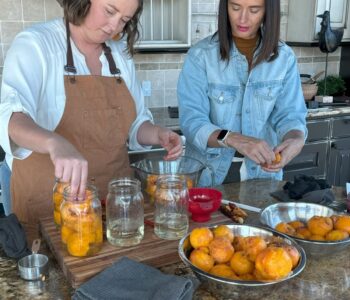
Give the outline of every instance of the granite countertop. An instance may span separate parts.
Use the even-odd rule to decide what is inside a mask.
[[[302,273],[297,277],[272,287],[266,292],[252,290],[239,294],[239,299],[243,300],[260,299],[309,299],[350,299],[350,253],[348,249],[326,257],[308,257],[306,267]],[[0,249],[0,299],[69,299],[74,291],[69,285],[55,260],[44,243],[40,252],[48,254],[50,261],[50,274],[45,282],[27,282],[18,277],[16,261],[5,257]],[[244,182],[223,185],[216,187],[223,192],[223,198],[262,208],[275,201],[270,197],[269,193],[282,188],[283,182],[266,180],[253,180]],[[182,263],[178,263],[160,268],[164,273],[180,275],[187,275],[194,276],[190,269]],[[202,299],[223,300],[225,299],[208,291],[202,284],[195,292],[193,299],[197,300]],[[344,188],[333,188],[337,201],[345,201]],[[246,224],[258,224],[258,214],[247,211],[249,215]]]
[[[350,115],[350,106],[343,106],[339,107],[326,107],[314,109],[308,109],[308,113],[307,118],[309,120],[322,118],[333,117],[339,116]],[[179,130],[179,118],[169,118],[168,107],[162,107],[160,108],[152,108],[150,109],[152,113],[154,118],[155,124],[167,127],[173,130]]]

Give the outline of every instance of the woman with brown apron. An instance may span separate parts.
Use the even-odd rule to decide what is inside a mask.
[[[135,99],[126,84],[134,68],[130,61],[118,57],[121,67],[117,66],[114,56],[112,37],[120,33],[127,36],[129,54],[133,54],[133,46],[138,19],[142,10],[142,0],[93,0],[89,1],[79,0],[68,1],[64,0],[63,5],[65,12],[65,24],[60,20],[53,20],[48,26],[42,25],[42,32],[52,28],[57,30],[53,44],[48,50],[40,52],[48,64],[55,64],[59,59],[55,60],[49,52],[66,39],[66,64],[61,66],[64,71],[64,91],[65,99],[62,115],[54,129],[50,131],[50,126],[41,126],[34,121],[39,119],[23,101],[23,109],[17,111],[11,108],[10,100],[15,92],[21,100],[21,86],[5,99],[0,110],[8,113],[0,113],[1,121],[8,116],[8,143],[1,144],[9,156],[13,155],[11,182],[11,202],[12,210],[18,217],[20,221],[30,227],[35,226],[40,218],[52,214],[52,189],[55,177],[65,182],[70,182],[74,191],[82,193],[89,178],[93,178],[102,199],[107,193],[107,184],[111,178],[130,175],[127,145],[139,147],[145,145],[160,144],[168,150],[167,159],[177,158],[182,152],[181,138],[172,131],[152,124],[148,110],[144,108],[143,99]],[[46,73],[49,84],[42,82],[33,105],[38,105],[46,101],[44,88],[59,86],[59,82],[53,85],[48,66],[43,66],[40,75],[44,82]],[[6,72],[10,72],[9,65],[13,69],[18,69],[15,63],[18,56],[10,54],[8,65],[5,61],[3,86],[6,94]],[[32,151],[31,155],[16,160],[16,148],[25,148]],[[75,60],[86,61],[87,72],[78,72]],[[22,44],[32,32],[35,39],[37,31],[33,29],[27,33],[23,33],[18,39]],[[29,84],[37,85],[36,76],[28,77],[24,76]],[[49,91],[54,99],[61,90],[55,88]],[[65,37],[62,36],[62,25],[65,26]],[[84,5],[85,11],[75,8]],[[53,114],[48,110],[47,115]],[[110,76],[103,76],[104,72]],[[46,58],[52,58],[51,62]],[[37,107],[33,111],[41,109]]]

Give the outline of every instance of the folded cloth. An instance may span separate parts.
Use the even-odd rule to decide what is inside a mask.
[[[294,183],[288,181],[283,187],[283,189],[287,191],[289,196],[289,198],[297,200],[301,199],[306,194],[310,192],[331,188],[331,187],[325,180],[321,179],[316,179],[312,176],[302,175],[298,175],[294,177]]]
[[[287,191],[285,190],[281,190],[273,192],[269,194],[278,200],[284,202],[289,202],[298,201],[302,202],[315,203],[328,206],[335,200],[335,197],[331,189],[325,189],[321,190],[318,190],[306,193],[299,199],[298,200],[290,198]]]
[[[28,248],[25,231],[20,223],[17,218],[16,214],[10,214],[9,216],[0,218],[0,245],[4,250],[6,255],[9,257],[18,259],[31,254],[31,252]]]
[[[191,279],[172,275],[167,275],[154,268],[124,257],[117,262],[82,285],[78,288],[72,298],[74,300],[111,300],[141,300],[177,300],[182,299],[187,300],[191,299],[194,291],[198,284],[198,282],[195,278]]]

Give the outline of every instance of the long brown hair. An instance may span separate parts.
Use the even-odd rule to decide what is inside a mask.
[[[62,6],[64,10],[64,17],[71,23],[77,26],[81,25],[85,19],[89,11],[91,4],[90,0],[62,0]],[[138,0],[139,5],[133,17],[128,21],[124,27],[120,38],[126,36],[128,53],[132,56],[134,53],[134,46],[140,35],[138,28],[139,19],[143,9],[143,0]]]
[[[261,39],[259,45],[259,52],[253,62],[253,67],[264,61],[271,61],[278,57],[278,47],[280,32],[280,1],[272,0],[265,0],[265,14],[260,30]],[[221,59],[228,62],[230,59],[230,51],[232,48],[232,32],[228,14],[228,0],[220,0],[219,6],[218,23],[218,31],[214,34],[219,36],[220,52]]]

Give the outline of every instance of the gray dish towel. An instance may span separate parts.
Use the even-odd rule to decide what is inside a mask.
[[[72,298],[74,300],[148,300],[187,300],[191,299],[194,291],[198,284],[198,280],[172,275],[167,275],[154,268],[124,257],[117,262],[88,281],[80,286],[76,291]]]
[[[301,199],[296,200],[289,197],[288,192],[289,191],[283,190],[276,191],[269,194],[278,200],[284,202],[306,202],[315,203],[328,206],[329,205],[334,201],[335,197],[331,189],[327,188],[328,189],[317,190],[309,192],[303,195]]]

